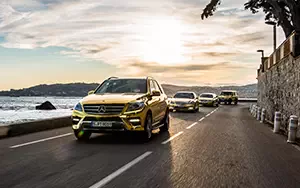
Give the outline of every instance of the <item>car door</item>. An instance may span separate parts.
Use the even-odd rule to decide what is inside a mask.
[[[162,120],[165,116],[166,111],[167,113],[167,96],[165,95],[163,90],[156,80],[154,80],[154,82],[156,90],[160,91],[161,94],[159,98],[158,111],[158,115],[159,113],[158,117],[159,121]]]
[[[159,115],[160,117],[159,110],[160,96],[152,96],[151,99],[151,104],[150,104],[152,112],[152,116],[153,122],[154,124],[158,122],[159,120]],[[153,91],[156,90],[155,82],[153,80],[149,80],[150,84],[150,93],[152,94]]]

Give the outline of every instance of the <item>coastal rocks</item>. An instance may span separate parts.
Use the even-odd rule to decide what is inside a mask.
[[[54,106],[48,101],[45,102],[40,105],[36,106],[36,110],[55,110],[56,109],[55,106]]]

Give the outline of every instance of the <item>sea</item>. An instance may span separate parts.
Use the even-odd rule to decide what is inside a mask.
[[[72,108],[78,103],[81,97],[0,97],[0,126],[8,124],[26,122],[45,119],[59,117],[70,116],[72,112]],[[40,110],[35,110],[36,106],[41,104],[46,101],[51,102],[56,108],[56,110],[46,110],[48,111]]]

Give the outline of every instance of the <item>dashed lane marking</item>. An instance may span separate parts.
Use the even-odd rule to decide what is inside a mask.
[[[199,121],[200,122],[204,120],[205,118],[206,117],[202,117]]]
[[[182,133],[183,135],[183,131],[179,132],[171,137],[165,141],[160,144],[166,144],[175,138],[181,135]]]
[[[185,128],[187,129],[190,129],[191,128],[197,124],[197,122],[194,123],[189,126]]]
[[[139,162],[144,159],[151,154],[152,154],[152,151],[148,151],[146,152],[140,156],[136,158],[130,162],[120,168],[111,174],[107,176],[98,182],[91,186],[89,187],[92,188],[100,188],[104,186],[115,178],[120,175],[124,172],[129,169],[133,166]]]
[[[300,147],[296,145],[291,145],[298,150],[299,151],[300,151]]]

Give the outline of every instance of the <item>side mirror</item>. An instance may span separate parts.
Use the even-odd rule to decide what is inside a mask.
[[[92,90],[88,92],[88,95],[94,94],[95,90]]]
[[[155,90],[153,91],[152,92],[152,96],[160,96],[161,95],[160,91]]]

